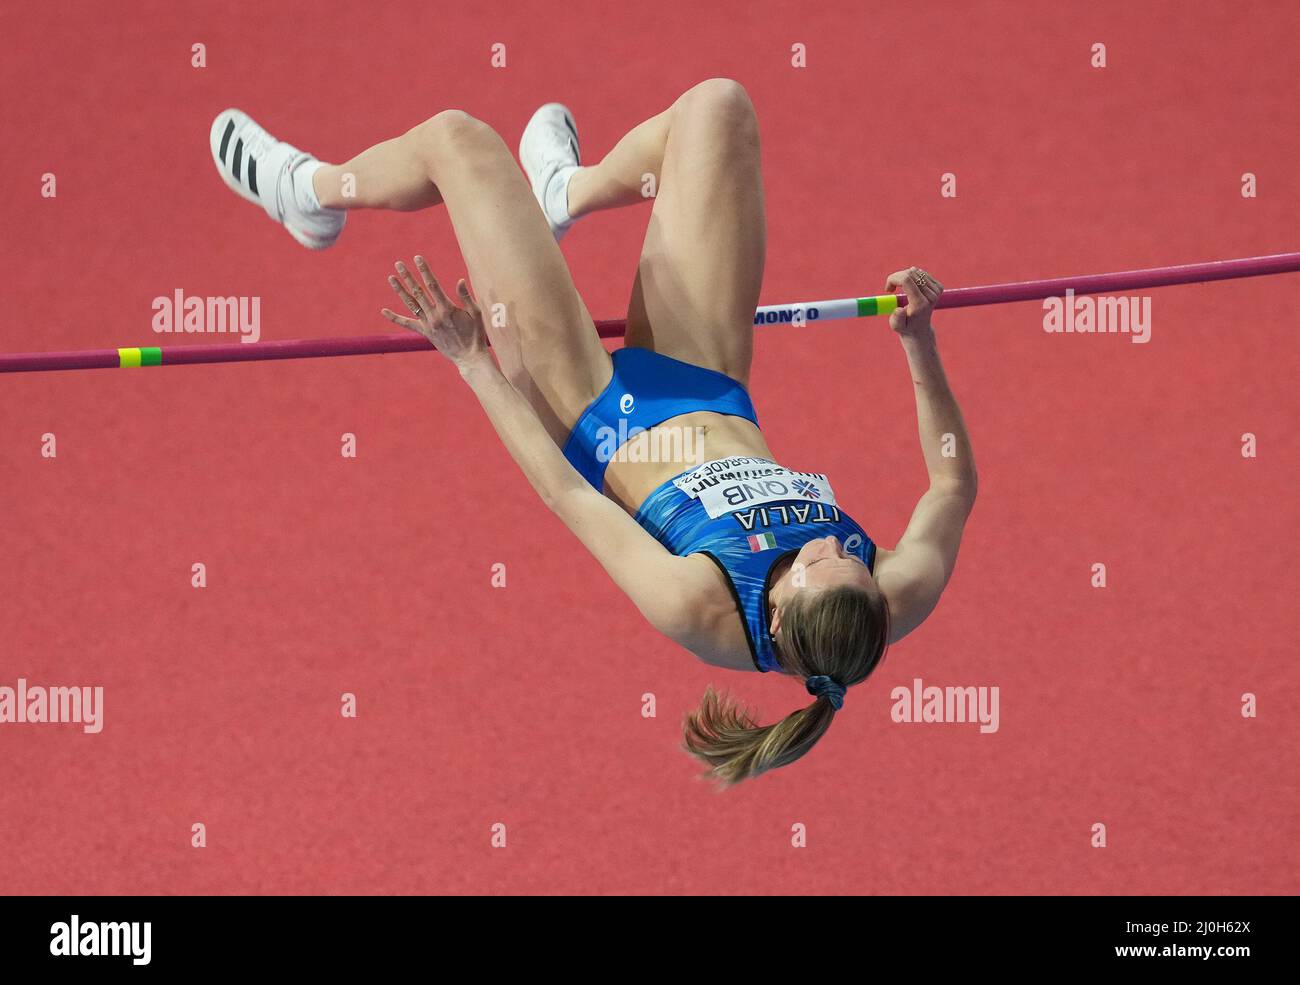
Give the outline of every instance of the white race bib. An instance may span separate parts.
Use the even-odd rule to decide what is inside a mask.
[[[707,462],[673,480],[676,487],[691,498],[700,500],[710,518],[716,518],[733,511],[780,501],[798,501],[836,506],[836,500],[826,475],[788,470],[769,460],[738,456]]]

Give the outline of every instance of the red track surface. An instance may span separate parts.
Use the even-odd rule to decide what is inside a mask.
[[[0,727],[0,891],[14,893],[471,892],[1296,893],[1298,686],[1296,279],[1156,291],[1152,341],[1044,334],[1037,303],[940,314],[941,343],[979,454],[982,488],[957,572],[935,616],[851,696],[826,739],[804,762],[715,797],[677,747],[680,716],[713,680],[751,698],[769,721],[807,700],[794,681],[711,670],[655,635],[525,485],[454,372],[433,354],[7,378],[0,385],[2,684],[100,684],[106,687],[104,732],[25,724]],[[770,240],[764,302],[882,290],[888,272],[918,262],[955,286],[1295,250],[1300,189],[1292,49],[1300,14],[1292,4],[1090,4],[1065,15],[1050,5],[671,4],[650,12],[578,0],[558,14],[539,5],[394,6],[135,3],[128,18],[93,3],[4,7],[0,165],[9,182],[2,249],[3,351],[151,344],[150,299],[172,293],[261,295],[264,339],[378,333],[390,262],[422,250],[447,281],[464,272],[444,215],[354,215],[337,249],[312,255],[220,184],[205,143],[213,114],[240,105],[283,137],[334,161],[450,106],[492,121],[512,144],[538,100],[560,98],[574,107],[589,158],[700,78],[731,75],[748,86],[763,125]],[[886,545],[897,538],[923,482],[905,362],[883,320],[763,333],[752,382],[771,445],[785,464],[829,471],[842,501]],[[598,318],[624,312],[646,213],[632,211],[589,218],[564,243],[580,289]],[[892,723],[889,691],[917,677],[929,684],[1000,686],[1001,729]],[[341,693],[358,695],[359,719],[339,717]],[[791,43],[808,45],[808,69],[789,67]],[[1096,41],[1108,44],[1110,68],[1088,66]],[[209,588],[189,587],[193,562],[208,565]],[[1258,694],[1259,718],[1240,717],[1242,693]],[[189,848],[192,823],[207,824],[209,847]],[[937,194],[944,171],[958,175],[956,200]],[[189,68],[192,43],[207,44],[208,68]],[[488,847],[495,822],[508,825],[509,848]],[[508,45],[508,68],[489,67],[492,43]],[[38,196],[42,173],[57,174],[58,198]],[[1240,197],[1245,171],[1259,175],[1259,198]],[[1258,435],[1259,458],[1240,456],[1242,433]],[[1095,562],[1108,565],[1109,588],[1089,587]],[[789,846],[794,823],[808,825],[808,849]],[[342,433],[357,435],[358,458],[339,456]],[[58,459],[39,456],[43,433],[57,435]],[[508,588],[490,587],[494,563],[508,565]],[[1108,826],[1108,848],[1089,847],[1096,822]],[[657,696],[658,718],[640,716],[645,693]]]

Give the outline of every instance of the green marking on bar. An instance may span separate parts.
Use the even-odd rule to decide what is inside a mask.
[[[874,297],[857,298],[858,317],[874,316],[877,312],[877,299]]]
[[[154,366],[161,365],[162,361],[162,350],[158,347],[140,347],[141,359],[140,366]]]

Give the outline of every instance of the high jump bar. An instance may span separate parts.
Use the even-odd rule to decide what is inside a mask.
[[[425,351],[434,347],[422,336],[411,332],[381,335],[151,347],[135,347],[0,355],[0,373],[255,361]],[[1106,295],[1176,285],[1245,278],[1300,271],[1300,252],[1088,275],[1084,275],[945,290],[936,306],[943,309],[1036,300],[1067,295]],[[764,306],[756,309],[754,325],[812,323],[887,314],[907,304],[906,295],[886,295]],[[620,337],[626,332],[626,319],[596,320],[596,327],[600,337]]]

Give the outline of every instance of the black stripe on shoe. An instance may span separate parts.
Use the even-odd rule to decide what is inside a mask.
[[[256,175],[256,159],[250,156],[248,164],[248,183],[251,191],[255,194],[259,194]]]
[[[563,117],[566,126],[572,134],[572,139],[570,143],[575,158],[575,162],[580,165],[580,154],[578,144],[578,137],[575,125],[566,113]]]
[[[223,165],[226,161],[226,153],[230,139],[235,129],[235,123],[232,118],[228,123],[220,143],[219,159]]]
[[[243,146],[242,138],[237,141],[234,152],[232,164],[232,174],[236,181],[240,180],[241,176],[241,158]]]

